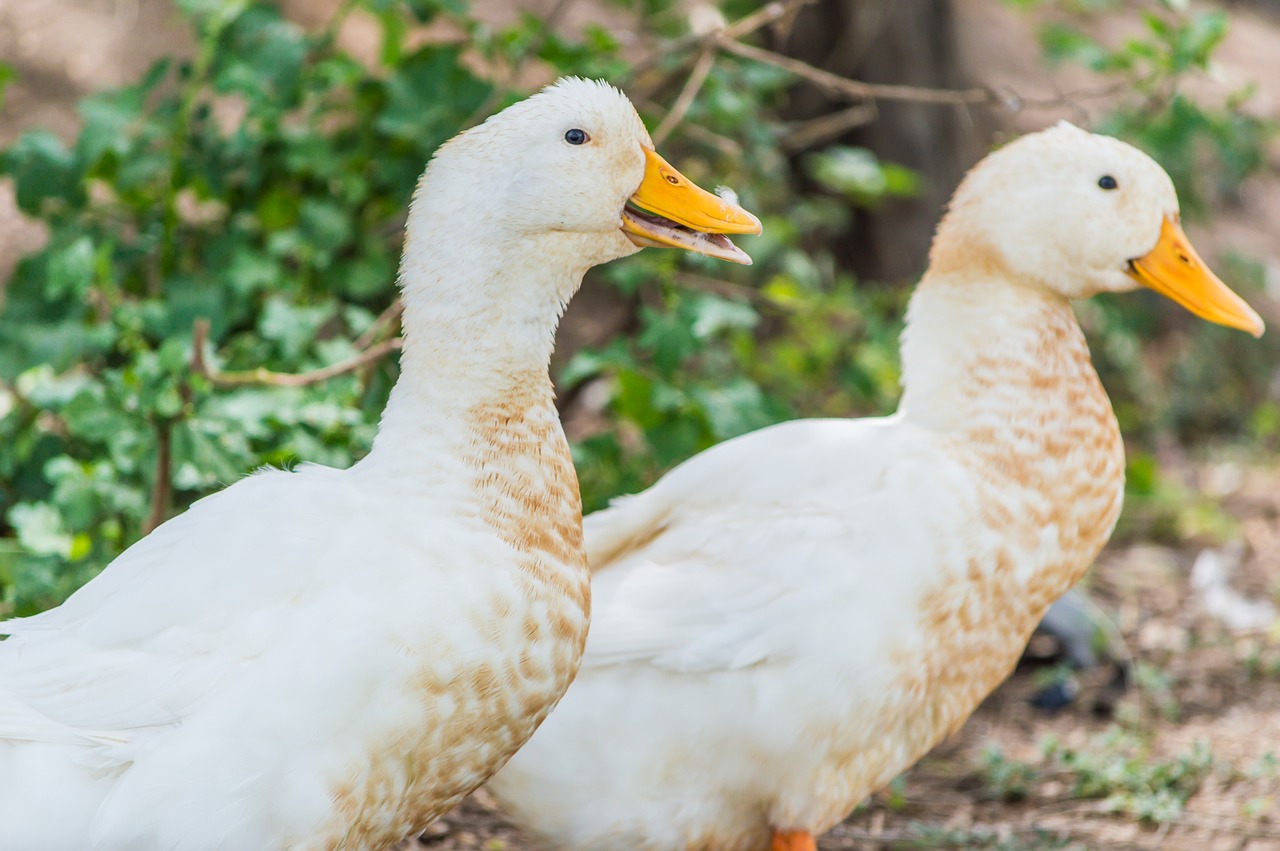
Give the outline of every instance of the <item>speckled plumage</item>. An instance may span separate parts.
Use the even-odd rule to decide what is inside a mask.
[[[442,147],[420,182],[408,220],[401,279],[405,308],[401,371],[370,454],[347,470],[311,466],[259,472],[194,505],[141,540],[59,608],[0,626],[10,637],[0,645],[0,850],[5,851],[308,851],[386,848],[425,825],[486,779],[525,741],[565,690],[578,666],[587,628],[589,592],[576,477],[554,405],[547,367],[558,317],[588,267],[639,250],[621,230],[623,205],[641,183],[649,137],[628,101],[606,85],[571,79],[507,110]],[[585,127],[594,145],[572,146],[563,138],[568,127]]]
[[[1011,670],[1046,607],[1080,578],[1109,536],[1122,506],[1124,458],[1119,430],[1069,299],[1135,287],[1126,262],[1149,252],[1178,205],[1167,176],[1149,158],[1121,143],[1063,125],[1012,144],[974,169],[959,188],[935,241],[929,269],[912,299],[902,345],[904,396],[898,414],[881,420],[797,420],[728,441],[680,465],[647,491],[618,501],[584,522],[595,609],[582,670],[557,710],[489,786],[517,823],[549,840],[550,848],[599,851],[767,851],[825,831],[957,727]],[[1113,174],[1124,192],[1107,195],[1097,180]]]

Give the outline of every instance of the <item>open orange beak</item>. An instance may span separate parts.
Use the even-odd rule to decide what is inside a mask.
[[[1165,217],[1157,245],[1143,257],[1130,261],[1129,274],[1144,285],[1176,302],[1198,316],[1214,323],[1246,331],[1256,337],[1261,337],[1265,326],[1260,316],[1213,273],[1195,251],[1175,218]]]
[[[641,184],[624,209],[622,229],[632,241],[641,246],[674,247],[746,265],[751,265],[751,258],[723,234],[761,234],[762,226],[758,218],[737,205],[702,189],[683,176],[653,150],[645,149],[645,170]]]

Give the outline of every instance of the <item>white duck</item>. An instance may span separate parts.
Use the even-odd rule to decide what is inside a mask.
[[[604,84],[568,79],[465,132],[438,151],[419,184],[409,216],[401,279],[405,306],[402,369],[370,454],[346,471],[319,467],[260,472],[204,500],[137,543],[58,609],[0,625],[10,637],[0,645],[0,849],[7,851],[206,849],[368,849],[384,847],[421,828],[486,779],[524,742],[573,679],[585,638],[589,591],[576,478],[553,403],[547,366],[558,318],[588,267],[635,252],[638,244],[672,244],[742,263],[748,258],[725,238],[693,231],[759,232],[755,217],[690,184],[660,158],[627,98]]]
[[[1170,179],[1149,157],[1118,141],[1064,125],[1013,142],[970,171],[936,235],[928,270],[912,299],[902,346],[904,395],[898,414],[883,419],[794,421],[731,440],[684,463],[647,490],[585,520],[595,610],[582,671],[555,713],[489,786],[516,822],[563,848],[599,851],[813,851],[815,839],[961,724],[1012,668],[1047,606],[1080,578],[1108,538],[1121,508],[1124,460],[1120,433],[1069,300],[1148,285],[1213,321],[1261,334],[1261,319],[1201,263],[1178,226],[1178,205]]]

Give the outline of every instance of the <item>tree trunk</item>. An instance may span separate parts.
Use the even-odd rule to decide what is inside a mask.
[[[856,211],[847,234],[835,249],[839,263],[859,276],[883,280],[913,279],[924,270],[927,251],[938,216],[962,174],[982,154],[987,116],[962,107],[880,101],[874,119],[820,145],[852,145],[868,148],[883,160],[907,166],[922,175],[919,197],[889,200],[873,212]],[[955,29],[955,16],[950,0],[820,0],[803,8],[779,47],[789,55],[836,74],[870,82],[903,84],[934,88],[965,87]],[[808,83],[796,86],[787,117],[794,120],[812,119],[842,106]]]

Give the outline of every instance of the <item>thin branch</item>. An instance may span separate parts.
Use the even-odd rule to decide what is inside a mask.
[[[142,535],[147,535],[164,521],[169,507],[172,485],[172,443],[171,434],[172,424],[168,422],[156,424],[157,440],[157,460],[150,513],[142,528]]]
[[[709,130],[697,124],[686,124],[682,132],[687,138],[712,148],[729,157],[739,157],[742,153],[742,148],[740,144],[729,138]]]
[[[391,352],[402,348],[403,338],[393,338],[366,349],[351,359],[322,368],[302,373],[285,373],[275,372],[262,368],[243,371],[223,372],[209,366],[204,357],[209,327],[208,319],[197,319],[193,328],[193,351],[191,363],[192,371],[203,376],[216,386],[226,387],[262,385],[273,386],[307,386],[358,370],[380,360]]]
[[[742,146],[735,140],[709,130],[702,126],[696,124],[685,124],[682,129],[682,133],[691,140],[712,148],[729,157],[739,157],[742,153]],[[655,101],[636,96],[632,101],[641,109],[656,114],[664,112],[665,108]]]
[[[795,124],[780,141],[781,148],[789,153],[806,150],[828,140],[839,136],[848,130],[871,123],[877,119],[878,112],[874,101],[866,101],[841,110],[823,115],[813,119]]]
[[[692,33],[674,40],[633,65],[629,75],[630,84],[625,88],[633,88],[639,92],[656,92],[670,76],[681,71],[700,54],[698,47],[713,43],[723,38],[736,40],[744,37],[783,18],[816,0],[774,0],[756,11],[726,26],[723,30],[710,33]],[[661,60],[672,55],[683,57],[675,67],[659,72],[660,79],[646,82],[645,78],[656,69]]]
[[[567,12],[574,0],[558,0],[544,19],[545,28],[549,31],[554,31],[558,26],[561,20]],[[539,48],[543,45],[539,44]]]
[[[746,16],[727,26],[722,34],[724,38],[739,39],[794,13],[804,6],[816,1],[814,0],[784,0],[780,2],[770,2],[757,11]]]
[[[715,62],[716,53],[713,47],[704,47],[700,54],[675,103],[654,132],[652,137],[654,144],[660,146],[685,116],[705,82]]]
[[[816,67],[804,62],[775,52],[722,37],[717,42],[718,46],[731,54],[779,68],[811,82],[827,91],[854,99],[879,99],[938,104],[965,105],[988,103],[998,100],[994,93],[982,87],[958,90],[935,89],[893,84],[878,84],[852,80]]]
[[[369,327],[354,341],[353,346],[357,349],[362,350],[367,348],[381,336],[387,328],[397,320],[403,312],[403,302],[397,297],[388,308],[381,313]]]
[[[788,306],[780,304],[763,292],[757,289],[727,281],[712,278],[692,272],[678,271],[675,279],[682,288],[711,293],[722,297],[740,299],[784,311],[788,310]]]
[[[1118,81],[1107,85],[1056,93],[1053,97],[1035,98],[1024,97],[1010,87],[1005,87],[1001,90],[993,89],[992,94],[996,102],[1009,111],[1015,113],[1030,109],[1042,109],[1064,107],[1072,108],[1077,114],[1077,118],[1083,119],[1088,117],[1078,102],[1084,100],[1094,100],[1119,94],[1132,86],[1128,81]]]

